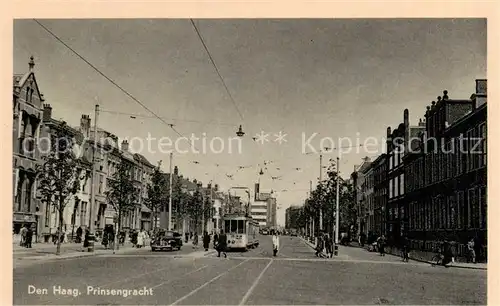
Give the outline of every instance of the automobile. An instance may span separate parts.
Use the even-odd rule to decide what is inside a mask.
[[[261,233],[263,235],[268,235],[269,234],[267,230],[262,230]]]
[[[151,244],[150,244],[152,252],[157,251],[166,250],[173,250],[175,249],[180,250],[183,244],[182,241],[182,235],[178,232],[161,229],[155,233],[151,240]]]

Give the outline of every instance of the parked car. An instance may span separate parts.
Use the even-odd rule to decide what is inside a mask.
[[[163,250],[173,250],[175,249],[180,250],[183,244],[182,241],[182,236],[180,233],[173,231],[169,231],[161,229],[155,233],[151,240],[151,247],[152,251]]]

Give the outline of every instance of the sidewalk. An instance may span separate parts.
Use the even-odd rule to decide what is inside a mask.
[[[88,252],[88,248],[82,248],[83,244],[71,243],[67,243],[61,244],[61,250],[60,255],[56,255],[57,245],[45,243],[34,245],[30,249],[18,246],[13,246],[13,257],[14,261],[33,261],[59,259],[75,258],[101,255],[112,254],[113,250],[111,249],[105,249],[102,244],[98,243],[94,244],[94,252]],[[131,243],[125,243],[125,246],[120,246],[116,253],[118,254],[138,250],[142,250],[133,247]]]
[[[421,262],[432,264],[431,259],[434,255],[433,253],[427,252],[414,251],[410,251],[409,258],[416,261]],[[457,268],[487,270],[487,263],[475,263],[477,264],[462,262],[454,262],[447,266]],[[399,249],[396,248],[386,247],[386,254],[397,257],[401,257],[401,253]],[[349,247],[361,248],[366,250],[368,246],[362,247],[356,242],[351,242]]]

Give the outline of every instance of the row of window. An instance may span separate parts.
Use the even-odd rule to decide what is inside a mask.
[[[405,191],[405,175],[403,172],[402,174],[389,180],[389,199],[404,195]]]
[[[485,166],[487,161],[486,146],[486,130],[484,123],[469,130],[466,137],[460,136],[449,141],[444,145],[443,149],[436,152],[429,153],[424,157],[419,158],[409,165],[406,172],[408,176],[407,189],[411,191],[422,188],[428,185],[458,176],[466,172],[472,171]],[[425,162],[425,172],[424,169],[424,160]]]
[[[455,194],[447,196],[439,196],[419,202],[412,202],[409,206],[409,223],[410,229],[416,230],[433,229],[461,229],[465,228],[472,229],[482,229],[486,228],[487,218],[487,207],[486,186],[472,188],[466,191],[457,191]]]

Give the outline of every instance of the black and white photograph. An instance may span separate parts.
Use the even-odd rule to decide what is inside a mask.
[[[192,18],[64,19],[13,19],[12,132],[12,225],[13,305],[486,305],[488,272],[487,77],[487,18]]]

